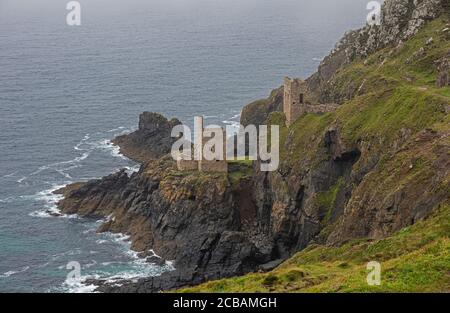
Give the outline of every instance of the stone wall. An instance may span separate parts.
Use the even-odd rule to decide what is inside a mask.
[[[298,119],[302,114],[309,113],[315,113],[317,114],[329,112],[336,110],[338,104],[317,104],[313,102],[308,89],[307,82],[300,79],[293,79],[286,77],[284,81],[284,88],[283,111],[286,117],[286,124],[288,127]]]
[[[316,104],[314,105],[306,105],[305,108],[305,113],[314,113],[319,114],[323,113],[332,112],[336,110],[339,105],[335,104]]]
[[[194,145],[196,149],[195,148],[194,155],[195,155],[194,159],[198,159],[200,161],[194,160],[185,160],[181,155],[177,161],[177,166],[178,170],[183,171],[195,171],[197,170],[201,172],[228,172],[228,164],[226,160],[226,153],[227,149],[226,140],[226,132],[221,128],[204,128],[204,121],[203,117],[196,117],[195,120],[195,141]],[[221,160],[215,160],[209,161],[203,159],[203,151],[210,138],[209,136],[213,137],[222,132],[223,148],[223,154]]]
[[[185,160],[179,159],[181,160],[177,160],[177,166],[178,170],[183,171],[194,171],[199,169],[199,162],[194,160]]]
[[[293,79],[286,77],[284,81],[284,88],[283,111],[286,116],[286,123],[288,126],[294,122],[304,111],[304,105],[308,100],[307,98],[308,92],[306,84],[303,80],[299,79]]]
[[[202,160],[197,163],[199,164],[198,168],[200,172],[228,172],[228,164],[226,160],[220,160],[210,161]]]

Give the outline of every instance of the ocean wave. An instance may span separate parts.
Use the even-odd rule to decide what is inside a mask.
[[[0,278],[7,278],[14,275],[25,272],[26,271],[31,267],[27,266],[24,266],[24,267],[18,270],[14,271],[9,271],[4,273],[0,275]]]
[[[129,249],[129,236],[121,234],[110,235],[110,238],[117,242],[124,242],[124,252],[132,259],[129,261],[113,261],[103,262],[98,265],[96,260],[83,266],[84,270],[95,267],[97,269],[92,272],[82,276],[77,279],[66,280],[61,287],[62,291],[73,293],[88,293],[95,292],[96,286],[92,284],[92,280],[99,280],[115,286],[119,286],[125,281],[137,282],[140,278],[153,277],[158,276],[165,272],[174,270],[173,261],[167,261],[165,265],[161,266],[145,262],[146,260],[138,257],[138,253]],[[124,270],[124,266],[129,268]],[[65,268],[63,265],[61,269]]]
[[[90,134],[86,134],[80,141],[77,145],[74,146],[74,149],[78,151],[83,151],[87,149],[80,148],[85,144],[86,144],[87,140],[91,139],[90,138]]]
[[[16,172],[13,172],[0,177],[0,178],[4,179],[2,178],[8,178],[13,177],[17,174],[17,170]]]
[[[63,161],[41,166],[36,170],[32,172],[27,176],[24,176],[17,180],[17,183],[22,183],[30,178],[30,177],[35,176],[43,172],[48,170],[53,171],[58,173],[62,176],[67,179],[72,179],[71,175],[66,172],[68,171],[77,168],[81,166],[79,163],[87,159],[92,151],[86,151],[79,156],[67,161]]]
[[[113,129],[111,129],[106,132],[111,133],[124,130],[126,128],[123,126],[118,127]]]
[[[106,139],[99,141],[98,147],[109,152],[111,156],[125,160],[130,160],[122,154],[121,154],[119,146],[113,144],[111,140],[107,139]]]
[[[23,176],[15,182],[20,183],[21,183],[27,179],[29,177],[25,176]]]
[[[6,198],[0,199],[0,203],[9,203],[13,202],[17,200],[17,199],[18,198],[14,197],[11,196]]]
[[[126,170],[126,174],[127,172],[128,176],[130,176],[135,173],[139,171],[141,166],[142,165],[138,164],[134,166],[128,166],[124,167]]]
[[[56,261],[67,256],[72,256],[81,255],[82,253],[82,249],[80,248],[77,248],[70,250],[55,254],[51,256],[51,261]],[[66,267],[67,266],[63,265],[58,268],[62,269]]]
[[[64,161],[52,163],[41,166],[34,171],[27,175],[23,176],[17,180],[17,183],[22,184],[31,177],[39,174],[45,171],[55,171],[66,179],[72,179],[72,175],[67,171],[69,171],[82,166],[82,162],[86,160],[95,150],[105,151],[114,157],[129,161],[130,160],[120,153],[120,148],[112,143],[111,139],[106,137],[115,137],[124,134],[129,133],[131,129],[121,126],[104,132],[99,132],[93,135],[87,133],[73,148],[77,151],[81,151],[82,153],[72,159]]]
[[[85,268],[89,268],[98,264],[96,260],[91,260],[91,263],[86,264],[82,267]]]
[[[241,113],[239,112],[240,113],[236,114],[230,118],[232,120],[237,119],[241,117]]]
[[[232,136],[238,133],[241,125],[240,126],[240,122],[232,121],[228,120],[224,120],[223,123],[224,124],[228,127],[226,128],[230,127],[231,133],[230,135],[227,131],[227,136]]]
[[[79,278],[69,279],[68,279],[63,283],[62,288],[63,290],[68,292],[71,293],[94,293],[97,286],[96,286],[92,284],[88,284],[85,282],[89,279],[99,279],[101,275],[89,275],[87,276],[83,276]]]
[[[70,292],[93,292],[96,287],[88,282],[94,279],[101,279],[110,283],[117,283],[124,280],[135,280],[141,278],[159,275],[173,268],[170,262],[163,266],[147,263],[145,259],[139,257],[138,253],[131,249],[130,236],[123,234],[102,234],[93,240],[99,245],[113,243],[120,252],[118,260],[112,259],[110,264],[104,264],[91,258],[83,267],[83,276],[76,280],[66,281],[57,287],[59,291]],[[41,182],[49,185],[51,187],[32,195],[22,197],[43,203],[42,209],[30,213],[29,216],[44,218],[60,217],[65,218],[82,218],[77,215],[65,215],[57,208],[57,204],[64,196],[53,192],[66,186],[79,178],[69,171],[82,166],[84,161],[95,151],[104,152],[116,158],[131,161],[120,153],[120,148],[112,143],[111,139],[105,138],[116,133],[126,133],[130,131],[124,127],[120,127],[98,134],[87,134],[74,146],[74,150],[79,151],[79,155],[68,161],[57,162],[41,166],[27,176],[21,177],[21,183],[33,176],[40,178],[39,174],[45,171],[55,171],[63,176],[64,182],[54,183],[50,180]],[[50,262],[59,262],[73,255],[83,255],[83,251],[76,249],[53,255]],[[95,231],[101,223],[105,222],[107,218],[89,224],[89,229],[82,232],[88,236],[98,236]],[[130,176],[140,169],[140,164],[129,165],[120,167],[125,169]],[[65,266],[61,266],[61,270],[65,270]]]
[[[54,217],[77,218],[77,215],[64,215],[58,210],[56,204],[64,197],[61,195],[55,195],[53,192],[58,189],[62,188],[73,182],[74,178],[68,171],[81,167],[84,160],[88,159],[92,152],[96,150],[105,151],[114,157],[129,161],[130,160],[120,153],[120,148],[114,145],[110,139],[100,138],[105,137],[105,133],[126,132],[130,130],[122,126],[103,132],[99,132],[93,135],[87,134],[80,140],[78,144],[74,146],[74,149],[83,153],[70,160],[53,163],[41,166],[27,176],[24,176],[17,180],[18,183],[23,183],[28,179],[41,173],[48,170],[58,172],[65,180],[69,180],[63,185],[54,185],[52,188],[42,191],[30,197],[37,201],[43,201],[45,205],[44,209],[33,212],[29,214],[30,216],[44,218]],[[139,165],[132,166],[126,166],[127,174],[130,176],[139,170]]]
[[[63,184],[55,184],[50,188],[31,196],[22,196],[31,198],[36,201],[44,202],[44,208],[30,213],[29,216],[36,217],[44,218],[59,217],[73,219],[79,218],[79,216],[75,214],[63,214],[57,207],[57,203],[63,199],[63,195],[54,193],[55,191],[65,187],[72,182],[69,181]]]

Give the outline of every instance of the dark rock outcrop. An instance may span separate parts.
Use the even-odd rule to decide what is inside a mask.
[[[328,238],[328,244],[336,244],[344,242],[348,239],[366,237],[377,239],[383,238],[426,217],[430,211],[449,197],[447,180],[450,174],[450,165],[448,137],[448,133],[440,133],[429,130],[423,130],[410,140],[389,160],[384,164],[380,164],[364,177],[353,191],[353,195],[340,216],[334,230]],[[383,183],[380,182],[379,177],[383,177]]]
[[[175,162],[168,156],[155,161],[151,161],[130,177],[122,171],[99,180],[91,181],[76,187],[69,186],[59,207],[63,213],[94,217],[109,217],[99,230],[124,233],[130,235],[133,249],[144,252],[152,249],[165,260],[173,260],[177,270],[173,273],[166,273],[160,278],[150,279],[154,286],[146,291],[157,291],[161,288],[165,289],[174,288],[183,284],[193,284],[216,278],[226,277],[251,271],[259,264],[265,263],[271,260],[271,247],[264,246],[261,240],[252,236],[252,230],[247,226],[254,221],[241,200],[240,192],[245,192],[246,188],[230,185],[226,174],[181,173],[176,170]],[[109,288],[106,284],[102,288]]]
[[[175,119],[169,120],[163,116],[157,113],[145,112],[139,116],[139,129],[130,134],[117,137],[113,141],[114,144],[119,146],[121,153],[131,159],[141,163],[161,157],[166,154],[170,153],[171,148],[176,139],[171,137],[171,132],[174,126],[181,124],[179,120]]]
[[[143,291],[152,292],[196,284],[209,280],[237,275],[257,270],[259,266],[275,260],[279,262],[298,250],[303,248],[320,232],[325,213],[321,207],[314,205],[316,193],[327,190],[343,176],[348,177],[352,167],[358,158],[358,153],[353,153],[341,144],[333,129],[317,139],[324,157],[320,165],[314,169],[307,167],[298,171],[285,167],[276,172],[270,173],[258,171],[258,164],[254,165],[255,175],[239,180],[238,184],[231,184],[227,174],[214,174],[179,172],[170,156],[146,163],[138,172],[129,177],[124,170],[101,179],[67,187],[59,207],[63,213],[94,217],[109,217],[99,230],[130,234],[133,249],[144,253],[152,249],[165,260],[173,260],[177,271],[164,274],[160,277],[149,278],[136,284],[126,283],[120,288],[101,283],[100,291]],[[336,210],[342,210],[347,200],[345,195]]]
[[[268,117],[270,113],[277,111],[282,111],[283,103],[283,87],[273,90],[270,95],[267,99],[258,100],[251,103],[245,106],[242,111],[240,123],[244,126],[253,125],[261,125],[265,124]]]

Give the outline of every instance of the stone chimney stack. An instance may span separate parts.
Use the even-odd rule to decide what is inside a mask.
[[[203,159],[203,136],[204,124],[204,120],[203,116],[196,116],[194,120],[194,160],[195,160],[199,161]]]

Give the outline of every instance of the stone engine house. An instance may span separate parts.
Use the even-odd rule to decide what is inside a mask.
[[[283,110],[286,116],[286,121],[288,126],[294,122],[303,112],[306,101],[307,87],[305,81],[298,79],[293,79],[286,77],[284,81],[284,91]]]
[[[300,116],[306,113],[322,113],[331,112],[335,110],[338,106],[337,104],[325,104],[313,103],[311,99],[310,94],[308,90],[308,86],[306,81],[299,79],[292,79],[287,76],[284,80],[284,90],[283,107],[283,111],[286,117],[286,124],[288,127],[294,123]]]
[[[223,154],[221,160],[208,160],[204,159],[203,154],[203,150],[208,140],[212,138],[208,137],[205,137],[204,121],[203,117],[196,117],[195,122],[195,129],[198,130],[194,135],[195,136],[194,145],[194,154],[190,156],[192,160],[186,160],[180,156],[177,160],[177,166],[178,170],[183,171],[189,171],[210,172],[228,172],[228,163],[226,159],[226,132],[221,128],[208,128],[207,130],[210,132],[218,133],[222,132],[223,136]]]

